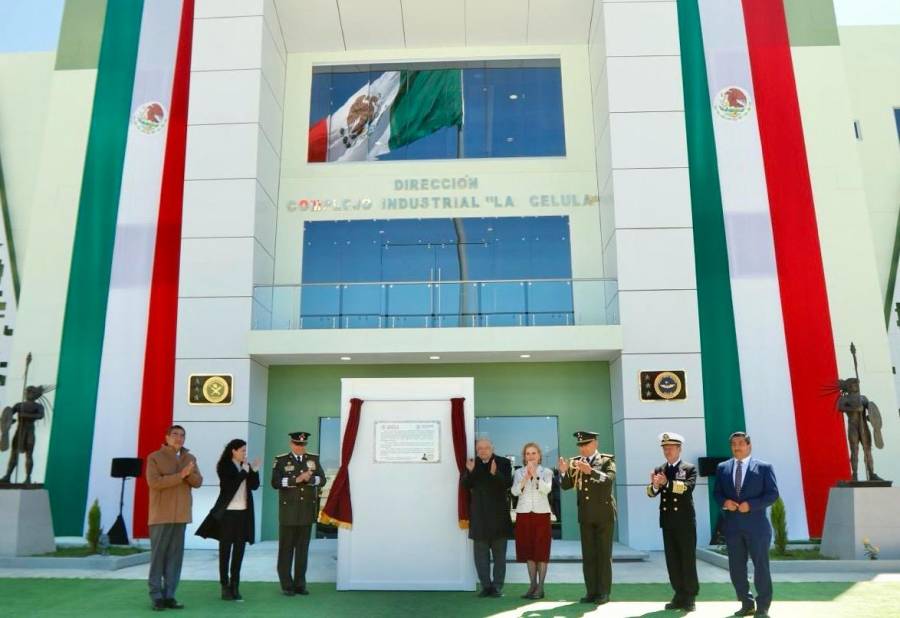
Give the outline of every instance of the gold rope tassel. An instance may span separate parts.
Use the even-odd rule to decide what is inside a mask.
[[[323,510],[319,515],[318,522],[325,525],[330,525],[345,529],[352,529],[352,523],[342,521],[331,517],[327,515]]]

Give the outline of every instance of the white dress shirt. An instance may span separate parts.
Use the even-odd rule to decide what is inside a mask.
[[[246,479],[241,482],[241,483],[238,489],[226,509],[227,510],[246,510],[247,506],[247,498]],[[239,472],[242,468],[241,464],[234,462]]]
[[[742,481],[742,488],[745,482],[750,460],[752,455],[749,455],[745,458],[740,460],[736,459],[733,467],[732,478],[733,484],[736,480],[737,466],[738,461],[743,462],[741,463]]]
[[[548,496],[552,488],[553,470],[538,465],[535,473],[536,477],[525,481],[526,467],[520,468],[515,472],[511,489],[511,493],[518,498],[516,513],[551,513]]]

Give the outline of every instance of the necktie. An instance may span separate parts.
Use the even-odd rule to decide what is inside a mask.
[[[734,482],[736,494],[740,496],[742,485],[743,476],[742,473],[742,461],[738,459]]]

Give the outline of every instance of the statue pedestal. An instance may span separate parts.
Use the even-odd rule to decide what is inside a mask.
[[[867,559],[862,539],[868,539],[871,544],[880,548],[879,559],[900,559],[900,520],[897,516],[900,511],[900,487],[848,487],[835,487],[830,490],[821,547],[822,556],[844,560]]]
[[[27,556],[52,552],[56,550],[48,492],[40,486],[4,485],[0,487],[0,556]]]

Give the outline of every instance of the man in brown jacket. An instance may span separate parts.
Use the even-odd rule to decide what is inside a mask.
[[[151,557],[148,583],[153,611],[184,608],[175,600],[175,591],[179,582],[184,552],[184,539],[186,524],[192,522],[192,488],[199,488],[202,483],[202,477],[197,467],[196,460],[184,447],[185,429],[178,425],[173,425],[167,431],[164,445],[158,450],[150,454],[147,461],[147,480],[149,487],[149,523],[151,547]]]

